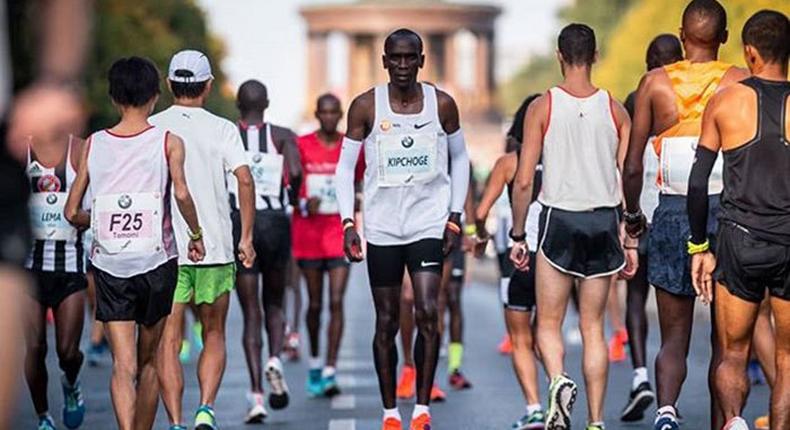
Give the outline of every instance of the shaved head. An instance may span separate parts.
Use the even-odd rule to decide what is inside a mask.
[[[237,106],[241,112],[247,112],[264,111],[268,106],[268,92],[266,86],[262,83],[256,80],[249,80],[240,85],[237,95]]]
[[[688,5],[684,11],[682,21],[682,33],[685,39],[695,44],[707,47],[716,47],[726,41],[727,35],[727,19],[726,12],[722,5],[716,0],[693,0]]]
[[[683,60],[683,51],[680,41],[676,36],[669,34],[661,34],[652,40],[648,48],[646,56],[647,71]]]
[[[387,53],[390,49],[397,41],[404,40],[408,40],[414,43],[417,46],[419,54],[423,52],[423,42],[421,37],[415,31],[405,28],[401,28],[396,30],[389,34],[385,40],[384,45],[384,52]]]

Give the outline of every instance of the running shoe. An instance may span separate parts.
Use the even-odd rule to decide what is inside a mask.
[[[455,370],[449,377],[449,385],[454,389],[459,390],[468,389],[472,387],[471,383],[468,380],[459,370]]]
[[[62,375],[61,379],[63,395],[64,395],[63,416],[63,422],[66,427],[70,429],[76,429],[81,425],[84,419],[85,411],[85,407],[80,385],[79,381],[76,381],[73,385],[68,382],[66,376]]]
[[[620,419],[625,422],[631,422],[638,421],[643,419],[645,410],[653,403],[655,396],[649,382],[641,382],[636,389],[632,389],[630,393],[628,402],[622,411]]]
[[[766,383],[766,381],[761,367],[759,363],[755,358],[749,361],[747,369],[749,379],[752,385],[762,385]]]
[[[341,391],[336,381],[336,375],[332,375],[330,376],[322,377],[321,382],[323,394],[324,396],[331,397],[335,396],[341,393]]]
[[[749,430],[747,422],[741,417],[733,417],[725,424],[722,430]]]
[[[409,399],[415,396],[416,374],[416,369],[412,366],[403,366],[401,376],[396,391],[398,399]]]
[[[53,418],[48,414],[44,414],[46,415],[39,416],[38,427],[37,425],[37,430],[57,430]]]
[[[295,332],[290,332],[287,336],[284,348],[284,352],[288,360],[293,362],[295,361],[299,361],[300,357],[300,340],[299,333]]]
[[[554,430],[569,430],[571,425],[571,413],[577,394],[577,384],[564,374],[552,378],[549,390],[549,400],[547,414],[547,423],[548,427]]]
[[[192,326],[192,340],[194,344],[197,351],[201,351],[204,347],[203,343],[202,332],[202,325],[199,321],[195,321]]]
[[[430,396],[432,402],[444,402],[446,399],[446,393],[442,390],[440,388],[437,384],[434,384],[431,389]]]
[[[322,374],[321,368],[317,369],[310,369],[308,373],[308,377],[306,383],[306,389],[308,393],[311,397],[317,397],[323,395]]]
[[[183,364],[188,363],[191,357],[191,344],[189,340],[183,339],[181,347],[179,353],[179,361]]]
[[[770,430],[770,419],[769,415],[765,415],[757,418],[754,422],[754,426],[755,430]]]
[[[497,348],[500,354],[504,355],[508,355],[512,354],[512,345],[511,340],[508,334],[505,334],[499,344]]]
[[[678,422],[676,418],[673,414],[669,413],[665,413],[657,417],[657,418],[654,424],[654,430],[678,430],[680,427]]]
[[[169,430],[188,430],[186,426],[180,425],[174,425],[176,424],[169,426]]]
[[[402,430],[402,425],[401,421],[395,418],[390,417],[383,421],[382,428],[382,430]]]
[[[269,405],[276,410],[282,409],[288,406],[289,402],[289,397],[287,384],[285,380],[281,361],[276,357],[271,357],[267,363],[265,373],[268,381],[271,387],[271,392],[269,395]]]
[[[217,430],[217,425],[215,416],[214,411],[212,407],[207,405],[201,405],[197,410],[195,415],[194,430]]]
[[[625,348],[627,344],[628,340],[627,331],[623,329],[614,333],[614,334],[609,343],[609,358],[611,362],[620,362],[626,360],[626,353]]]
[[[543,410],[539,410],[534,412],[526,414],[514,423],[513,423],[510,430],[543,430],[545,427],[545,416]]]
[[[250,408],[245,419],[245,424],[253,424],[262,423],[268,414],[264,405],[264,397],[263,393],[247,392],[247,398]]]
[[[602,424],[589,424],[586,426],[586,430],[605,430],[605,426]]]
[[[427,413],[423,413],[412,419],[410,425],[410,430],[431,430],[431,416]]]
[[[106,359],[107,345],[104,343],[93,344],[93,342],[88,349],[87,354],[87,362],[89,367],[96,367],[100,366],[105,363]]]

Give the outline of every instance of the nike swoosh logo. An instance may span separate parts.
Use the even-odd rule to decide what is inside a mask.
[[[429,262],[421,261],[421,267],[425,268],[426,267],[437,266],[441,263],[437,262]]]
[[[418,130],[421,129],[426,126],[432,123],[432,121],[429,121],[423,124],[416,124],[415,123],[414,128]]]

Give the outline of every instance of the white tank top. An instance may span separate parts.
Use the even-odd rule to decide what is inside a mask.
[[[617,165],[618,133],[611,108],[611,98],[607,91],[601,90],[586,98],[575,97],[557,86],[549,90],[550,103],[549,122],[544,136],[543,151],[543,163],[544,167],[542,192],[538,200],[545,206],[571,211],[585,211],[603,207],[614,207],[620,204],[622,199]]]
[[[283,179],[284,157],[279,153],[272,137],[272,126],[266,122],[263,129],[255,125],[243,126],[239,127],[246,153],[248,157],[250,170],[255,183],[256,199],[256,210],[284,210],[287,206],[285,194],[285,185]],[[228,188],[231,195],[231,202],[233,210],[239,210],[238,191],[238,183],[236,177],[232,172],[228,172],[227,177]]]
[[[165,148],[167,131],[153,126],[133,136],[117,136],[106,130],[96,132],[90,138],[88,159],[89,191],[93,198],[91,214],[93,235],[92,254],[91,260],[94,266],[116,277],[127,278],[144,273],[156,268],[177,255],[170,214],[170,189],[169,172]]]
[[[448,219],[451,195],[447,135],[441,125],[438,110],[436,91],[432,85],[422,84],[423,108],[419,114],[398,114],[391,110],[387,83],[375,88],[375,121],[372,130],[364,142],[366,168],[364,178],[364,232],[367,240],[374,245],[399,245],[412,243],[427,238],[441,239]]]

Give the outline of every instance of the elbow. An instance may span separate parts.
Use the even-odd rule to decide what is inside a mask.
[[[178,188],[174,188],[174,192],[173,195],[177,202],[179,203],[183,203],[189,200],[190,199],[190,195],[188,189],[185,187],[176,187]]]
[[[253,185],[253,181],[252,177],[250,173],[248,173],[244,174],[238,175],[237,180],[239,188],[248,189],[252,189]]]
[[[65,218],[71,225],[75,225],[77,215],[77,211],[78,212],[76,208],[70,206],[66,206],[64,209],[64,216]]]
[[[532,179],[528,178],[525,179],[518,176],[514,182],[514,185],[516,189],[516,190],[522,193],[526,192],[532,185]]]

